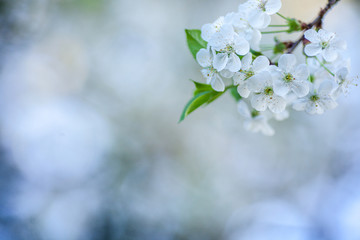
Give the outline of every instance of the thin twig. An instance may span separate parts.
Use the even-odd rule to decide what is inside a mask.
[[[315,20],[308,24],[302,24],[302,30],[304,31],[310,29],[314,27],[320,29],[318,28],[322,28],[322,26],[323,20],[326,14],[331,10],[333,6],[337,4],[341,0],[328,0],[328,2],[325,8],[321,9],[318,15]],[[304,39],[304,34],[302,34],[302,36],[296,41],[291,44],[290,45],[288,50],[287,53],[292,53],[296,48]]]

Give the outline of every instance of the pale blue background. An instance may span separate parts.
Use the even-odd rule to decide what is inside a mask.
[[[236,102],[227,94],[209,106],[194,113],[181,124],[177,124],[182,108],[191,96],[193,87],[188,78],[203,81],[199,68],[186,47],[184,28],[197,28],[230,11],[236,11],[239,1],[231,0],[224,1],[112,0],[60,0],[56,1],[36,0],[8,0],[0,5],[0,72],[0,239],[89,240],[146,239],[305,240],[360,240],[360,234],[360,96],[359,88],[352,88],[350,95],[340,99],[338,108],[321,116],[310,116],[304,113],[292,112],[290,119],[279,123],[271,122],[277,132],[273,138],[243,131],[241,116],[236,112]],[[359,47],[360,27],[358,2],[344,0],[328,15],[324,26],[349,42],[347,56],[352,58],[352,75],[358,75],[360,67]],[[284,0],[281,13],[309,21],[327,1],[301,0]],[[281,18],[274,16],[274,21],[281,24]]]

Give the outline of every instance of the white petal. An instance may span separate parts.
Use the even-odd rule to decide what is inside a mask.
[[[308,29],[310,30],[305,31],[304,35],[306,36],[304,37],[312,43],[319,43],[320,41],[320,39],[317,32],[313,29]]]
[[[249,53],[245,55],[242,60],[242,69],[244,70],[248,70],[250,68],[252,60],[252,55],[253,54]]]
[[[331,32],[329,32],[323,29],[321,29],[318,31],[318,35],[322,43],[323,42],[327,42],[334,38],[335,36],[335,34]]]
[[[216,31],[216,30],[213,25],[214,24],[206,24],[202,26],[201,31],[201,35],[202,39],[208,42]]]
[[[274,114],[275,119],[278,121],[282,121],[288,118],[289,118],[290,115],[288,111],[286,110],[282,112],[277,114]]]
[[[279,68],[288,73],[292,72],[296,64],[297,60],[296,61],[296,56],[293,54],[283,54],[279,59],[278,64]]]
[[[251,114],[248,106],[244,101],[239,101],[238,106],[238,111],[240,114],[241,115],[246,118],[251,118]]]
[[[268,68],[271,69],[270,72],[275,82],[275,80],[279,80],[283,81],[284,74],[282,72],[277,70],[278,68],[275,66],[273,65],[271,66],[270,67],[272,68]],[[271,67],[273,66],[275,67]]]
[[[314,89],[318,89],[318,85],[316,88],[315,83],[313,83],[309,82],[309,93],[313,93],[316,94],[316,90]]]
[[[213,24],[213,25],[218,32],[224,24],[225,20],[226,19],[222,16],[218,18]]]
[[[286,107],[286,100],[279,96],[274,95],[270,98],[272,98],[268,105],[271,112],[272,111],[274,113],[280,113],[284,111]]]
[[[268,124],[267,119],[263,116],[258,116],[254,118],[246,121],[244,123],[244,128],[248,131],[255,132],[259,132],[259,131],[263,134],[267,136],[273,136],[275,133],[274,129]]]
[[[232,26],[228,24],[224,24],[219,32],[217,32],[213,35],[209,41],[209,46],[212,46],[214,49],[219,51],[220,50],[226,47],[226,45],[232,42],[234,37],[235,32]]]
[[[202,69],[201,72],[203,76],[207,79],[207,84],[210,84],[212,78],[214,74],[209,70],[211,69],[205,68],[207,69]]]
[[[251,92],[250,91],[248,88],[246,83],[242,84],[237,87],[237,90],[240,96],[244,98],[248,98]]]
[[[273,87],[274,91],[277,95],[283,96],[287,95],[290,90],[289,86],[281,79],[282,80],[277,79],[275,81],[274,79],[274,83]]]
[[[214,74],[211,80],[211,85],[214,90],[219,92],[223,92],[225,89],[225,85],[221,78],[218,74]]]
[[[235,73],[233,77],[234,83],[235,85],[242,84],[245,80],[247,77],[247,75],[246,74],[242,72],[237,72],[239,73]]]
[[[333,95],[332,93],[333,98],[337,99],[340,95],[344,93],[344,90],[342,86],[339,86],[334,90]]]
[[[306,108],[308,101],[307,99],[298,99],[298,100],[294,102],[293,107],[294,110],[299,111],[304,111]]]
[[[306,109],[305,109],[307,113],[312,114],[323,114],[324,112],[324,110],[318,102],[308,102],[307,106],[306,104]]]
[[[306,64],[301,64],[297,66],[294,72],[294,74],[293,74],[296,80],[307,80],[307,77],[308,79],[310,72],[309,74],[309,70]]]
[[[270,73],[276,72],[280,72],[281,74],[281,69],[274,65],[270,65],[268,69]]]
[[[345,41],[344,40],[340,40],[336,38],[335,40],[331,42],[331,46],[334,48],[338,49],[339,50],[345,50],[347,47],[347,45]]]
[[[265,6],[266,12],[267,14],[272,15],[276,13],[280,10],[282,5],[281,0],[268,0]]]
[[[255,73],[261,72],[262,71],[269,67],[270,63],[267,57],[263,56],[260,56],[256,58],[253,63],[253,69]]]
[[[254,108],[258,111],[264,111],[266,110],[268,105],[267,100],[267,96],[266,96],[263,94],[256,94],[252,97],[251,102],[251,104],[253,108]]]
[[[320,101],[321,103],[324,107],[325,108],[330,110],[336,108],[338,104],[330,97],[325,97],[327,98],[322,98]]]
[[[265,72],[261,72],[249,78],[247,81],[248,88],[252,91],[256,92],[260,92],[265,86],[272,82],[272,78],[269,72],[263,71]]]
[[[244,38],[237,35],[236,35],[234,39],[234,46],[236,53],[240,55],[244,55],[248,53],[250,49],[250,46],[247,40]]]
[[[220,74],[222,77],[228,78],[232,78],[234,76],[234,72],[232,72],[226,69],[225,69],[221,71]]]
[[[196,58],[199,64],[203,67],[207,67],[211,66],[212,62],[212,58],[209,50],[205,49],[200,49],[196,55]]]
[[[260,29],[267,28],[271,22],[271,17],[269,15],[265,14],[264,15],[264,20],[263,21],[264,23],[262,27],[260,27]]]
[[[231,24],[233,24],[235,28],[244,28],[248,25],[246,21],[243,20],[241,15],[242,14],[238,13],[230,12],[232,13],[228,13],[225,17],[225,22]]]
[[[269,136],[273,136],[275,133],[274,129],[266,122],[264,122],[264,124],[262,126],[261,131],[264,135]]]
[[[305,80],[295,80],[291,83],[290,87],[293,92],[299,97],[303,97],[306,96],[309,92],[309,82]]]
[[[244,122],[244,126],[245,130],[253,132],[255,132],[255,133],[260,131],[261,129],[261,125],[260,125],[261,123],[253,119],[249,119],[245,121]]]
[[[322,49],[321,45],[318,43],[312,43],[307,45],[306,44],[304,51],[307,56],[315,56],[319,54],[320,52],[321,54]]]
[[[319,87],[318,92],[321,95],[330,95],[330,94],[334,88],[334,87],[331,81],[324,81],[324,83],[323,81]]]
[[[218,53],[214,58],[214,60],[213,65],[216,70],[221,71],[225,68],[228,62],[228,54],[224,53]]]
[[[267,14],[264,12],[260,10],[254,10],[250,15],[248,20],[251,26],[257,29],[260,29],[265,28],[269,25],[271,21],[271,17]]]
[[[264,135],[269,136],[273,136],[275,132],[272,127],[268,124],[267,119],[263,116],[260,115],[250,120],[245,121],[244,124],[244,128],[248,131],[257,132],[261,131]]]
[[[340,83],[344,81],[345,80],[346,80],[348,73],[349,75],[349,70],[345,67],[341,68],[341,69],[337,71],[336,76],[337,83]]]
[[[335,61],[338,55],[337,51],[332,48],[326,48],[322,53],[322,54],[324,58],[327,62],[331,62]]]
[[[227,69],[232,72],[236,72],[240,70],[241,68],[241,61],[239,57],[234,53],[231,53],[229,57],[228,64],[227,62],[226,69]]]
[[[251,39],[248,41],[250,41],[250,45],[252,49],[258,51],[260,50],[259,46],[262,36],[261,32],[258,30],[257,29],[253,29]]]
[[[221,34],[220,32],[216,32],[211,38],[208,43],[208,46],[210,46],[215,50],[220,51],[220,50],[225,48],[228,42]]]

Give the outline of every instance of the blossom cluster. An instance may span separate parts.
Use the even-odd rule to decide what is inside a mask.
[[[342,54],[347,44],[334,33],[314,27],[307,29],[294,29],[303,33],[303,55],[297,56],[286,48],[281,53],[277,52],[274,56],[270,57],[261,52],[262,30],[269,27],[272,15],[277,14],[285,19],[290,26],[292,19],[284,17],[278,13],[282,5],[281,0],[249,0],[240,5],[237,12],[232,12],[220,17],[212,23],[206,24],[201,28],[201,38],[208,44],[196,53],[196,59],[202,68],[201,72],[212,89],[217,92],[224,92],[229,88],[224,84],[224,79],[231,79],[232,83],[230,87],[236,88],[239,96],[238,110],[244,119],[244,127],[248,130],[255,132],[261,132],[266,135],[274,135],[274,129],[269,125],[268,120],[273,119],[280,121],[288,118],[290,109],[306,112],[310,114],[321,114],[337,106],[336,98],[347,92],[348,86],[354,82],[349,76],[350,66],[350,60],[344,58]]]

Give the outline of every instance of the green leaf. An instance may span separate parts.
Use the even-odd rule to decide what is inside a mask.
[[[236,87],[234,87],[230,89],[230,92],[233,97],[236,101],[237,102],[241,100],[242,98],[239,94]]]
[[[206,91],[213,91],[212,87],[211,86],[211,85],[201,83],[197,82],[196,82],[192,80],[192,81],[194,84],[196,88],[196,90],[194,92],[194,96],[198,94],[199,93]]]
[[[205,104],[208,104],[212,102],[222,95],[225,91],[223,92],[217,92],[211,89],[212,90],[200,92],[193,97],[186,105],[184,109],[180,118],[179,123],[184,120],[186,116],[187,116],[201,106]]]
[[[184,120],[186,116],[187,116],[192,112],[208,101],[210,97],[211,91],[204,91],[206,92],[202,92],[194,96],[186,105],[183,111],[179,121],[180,122]]]
[[[217,99],[217,98],[223,94],[223,92],[218,92],[214,91],[211,85],[197,82],[193,81],[194,85],[195,83],[196,90],[194,92],[194,96],[195,96],[200,93],[207,91],[211,91],[212,93],[212,95],[207,102],[207,104],[211,103],[212,102]]]
[[[186,29],[185,32],[186,32],[187,42],[189,49],[195,59],[196,59],[196,55],[199,50],[203,48],[207,48],[207,42],[202,39],[201,36],[201,31],[197,29],[191,29],[193,30]]]
[[[209,99],[206,104],[209,104],[214,101],[221,96],[224,92],[216,92],[214,91],[211,95]]]

